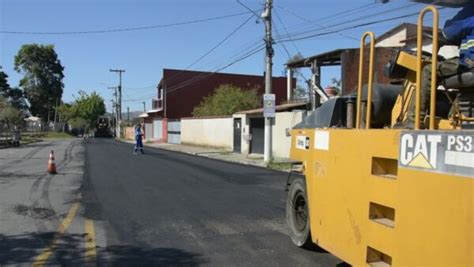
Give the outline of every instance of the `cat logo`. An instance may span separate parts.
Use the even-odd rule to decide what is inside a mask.
[[[417,135],[409,134],[404,134],[401,136],[400,151],[400,161],[401,165],[418,168],[429,169],[437,169],[438,145],[442,141],[441,135],[421,134]]]
[[[398,161],[399,167],[446,174],[474,178],[474,138],[473,133],[468,131],[464,132],[442,131],[403,131],[400,136],[399,160]]]

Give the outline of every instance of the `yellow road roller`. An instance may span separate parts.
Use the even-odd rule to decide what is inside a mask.
[[[387,68],[388,75],[403,79],[400,85],[374,84],[374,35],[371,31],[364,34],[361,41],[360,54],[359,83],[356,95],[332,98],[325,102],[291,130],[292,143],[290,157],[300,165],[295,167],[302,175],[289,177],[286,216],[289,233],[294,244],[300,247],[307,247],[316,244],[353,266],[474,266],[474,73],[468,71],[440,79],[436,69],[444,60],[436,56],[438,52],[438,10],[431,5],[421,11],[418,24],[418,51],[422,51],[423,19],[428,12],[433,14],[433,36],[432,53],[399,51]],[[421,87],[429,83],[429,109],[421,113]],[[414,124],[406,124],[410,116],[410,106],[414,109]],[[427,67],[431,68],[431,77],[423,77],[423,70]],[[363,85],[364,70],[368,71],[368,83]],[[364,58],[369,57],[369,66],[364,68]],[[364,55],[364,49],[371,52]]]

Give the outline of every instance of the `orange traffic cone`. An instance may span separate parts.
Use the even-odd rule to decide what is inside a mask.
[[[54,163],[55,159],[54,156],[54,152],[53,149],[50,153],[48,164],[48,173],[53,174],[57,174],[55,162]]]

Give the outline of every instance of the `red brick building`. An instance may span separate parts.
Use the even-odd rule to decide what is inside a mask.
[[[152,109],[147,112],[147,116],[144,118],[146,135],[151,139],[165,140],[170,136],[169,132],[176,132],[169,127],[172,127],[168,121],[178,120],[184,117],[193,117],[192,113],[195,107],[200,104],[204,97],[211,95],[217,87],[223,84],[228,84],[237,86],[243,89],[249,89],[257,88],[259,95],[264,95],[264,76],[237,74],[194,71],[170,69],[163,69],[163,75],[157,87],[157,96],[152,99]],[[287,77],[274,77],[272,82],[273,92],[276,97],[276,105],[287,102]],[[292,84],[295,85],[295,79]]]
[[[194,71],[168,69],[164,69],[162,78],[157,87],[157,96],[152,103],[152,110],[148,111],[149,119],[158,118],[179,119],[183,117],[192,117],[192,113],[195,107],[200,104],[204,97],[211,95],[218,86],[224,84],[230,84],[245,89],[257,88],[260,95],[264,94],[264,76],[237,74]],[[287,82],[286,77],[275,77],[273,80],[273,92],[276,96],[276,104],[281,104],[287,100]]]

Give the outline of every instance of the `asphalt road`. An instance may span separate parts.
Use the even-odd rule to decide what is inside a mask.
[[[286,194],[283,189],[286,181],[286,174],[260,168],[229,163],[211,159],[157,149],[145,149],[146,155],[132,155],[132,145],[108,139],[69,139],[65,140],[51,140],[16,148],[0,149],[0,266],[215,266],[336,266],[341,263],[337,258],[321,250],[303,250],[295,247],[287,235],[284,219]],[[45,173],[50,150],[55,151],[58,174],[54,175]]]
[[[68,216],[72,203],[78,203],[83,177],[85,151],[82,139],[66,139],[62,140],[50,140],[16,148],[10,148],[0,149],[0,266],[30,266],[35,263],[44,262],[54,265],[81,265],[85,264],[83,254],[84,234],[82,217],[78,216],[69,226],[66,233],[59,235],[61,225]],[[58,175],[51,175],[46,173],[50,150],[54,150]],[[83,213],[83,208],[77,210],[78,214]],[[49,249],[54,249],[50,254]]]
[[[86,142],[86,170],[81,192],[85,218],[94,221],[96,238],[96,257],[98,265],[112,265],[133,266],[161,265],[270,266],[337,266],[341,261],[330,254],[320,250],[309,251],[297,248],[291,243],[285,228],[285,174],[260,168],[229,163],[157,149],[146,149],[145,155],[132,155],[132,145],[108,139],[94,139]]]

